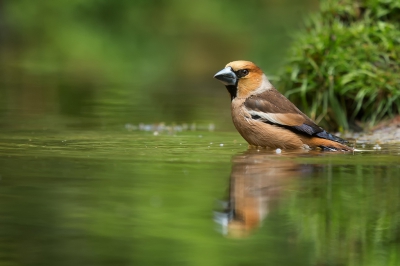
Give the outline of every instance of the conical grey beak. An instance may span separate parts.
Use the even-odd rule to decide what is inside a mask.
[[[215,74],[214,77],[215,78],[219,80],[225,85],[235,85],[237,80],[236,74],[234,73],[232,68],[231,67],[227,67],[223,69]]]

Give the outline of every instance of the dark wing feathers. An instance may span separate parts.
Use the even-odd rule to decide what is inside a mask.
[[[302,125],[298,126],[294,126],[293,128],[301,132],[308,133],[306,134],[311,135],[316,134],[316,130],[312,127],[308,125],[303,123]],[[322,133],[323,132],[318,132],[320,133],[317,133],[318,134]],[[319,129],[321,129],[320,127]]]
[[[325,131],[325,130],[317,125],[284,96],[275,89],[270,89],[262,93],[249,97],[244,103],[245,107],[247,108],[253,119],[283,127],[297,133],[304,134],[330,140],[344,144],[346,141]],[[288,119],[279,119],[285,116],[288,118],[292,117],[291,124],[287,123]]]
[[[336,136],[329,133],[324,130],[323,131],[315,135],[321,138],[332,140],[336,142],[338,142],[342,144],[344,144],[348,143],[348,141]]]

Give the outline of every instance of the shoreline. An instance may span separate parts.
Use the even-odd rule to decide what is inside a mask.
[[[400,143],[400,116],[396,116],[395,118],[389,121],[383,122],[379,124],[370,130],[362,132],[350,132],[342,134],[337,135],[348,140],[353,139],[358,143],[383,144],[396,143]]]

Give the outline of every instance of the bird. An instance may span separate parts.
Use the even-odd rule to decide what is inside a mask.
[[[303,149],[319,149],[327,151],[351,151],[354,149],[346,145],[347,141],[328,132],[318,125],[311,119],[303,113],[289,100],[276,89],[274,87],[260,68],[252,62],[248,61],[240,60],[228,63],[225,67],[214,75],[215,78],[224,84],[230,95],[231,99],[231,109],[232,121],[240,135],[252,146],[286,150]]]

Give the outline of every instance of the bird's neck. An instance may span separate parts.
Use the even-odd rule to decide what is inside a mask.
[[[231,97],[231,101],[233,101],[237,96],[237,86],[235,85],[226,85],[226,87]]]

